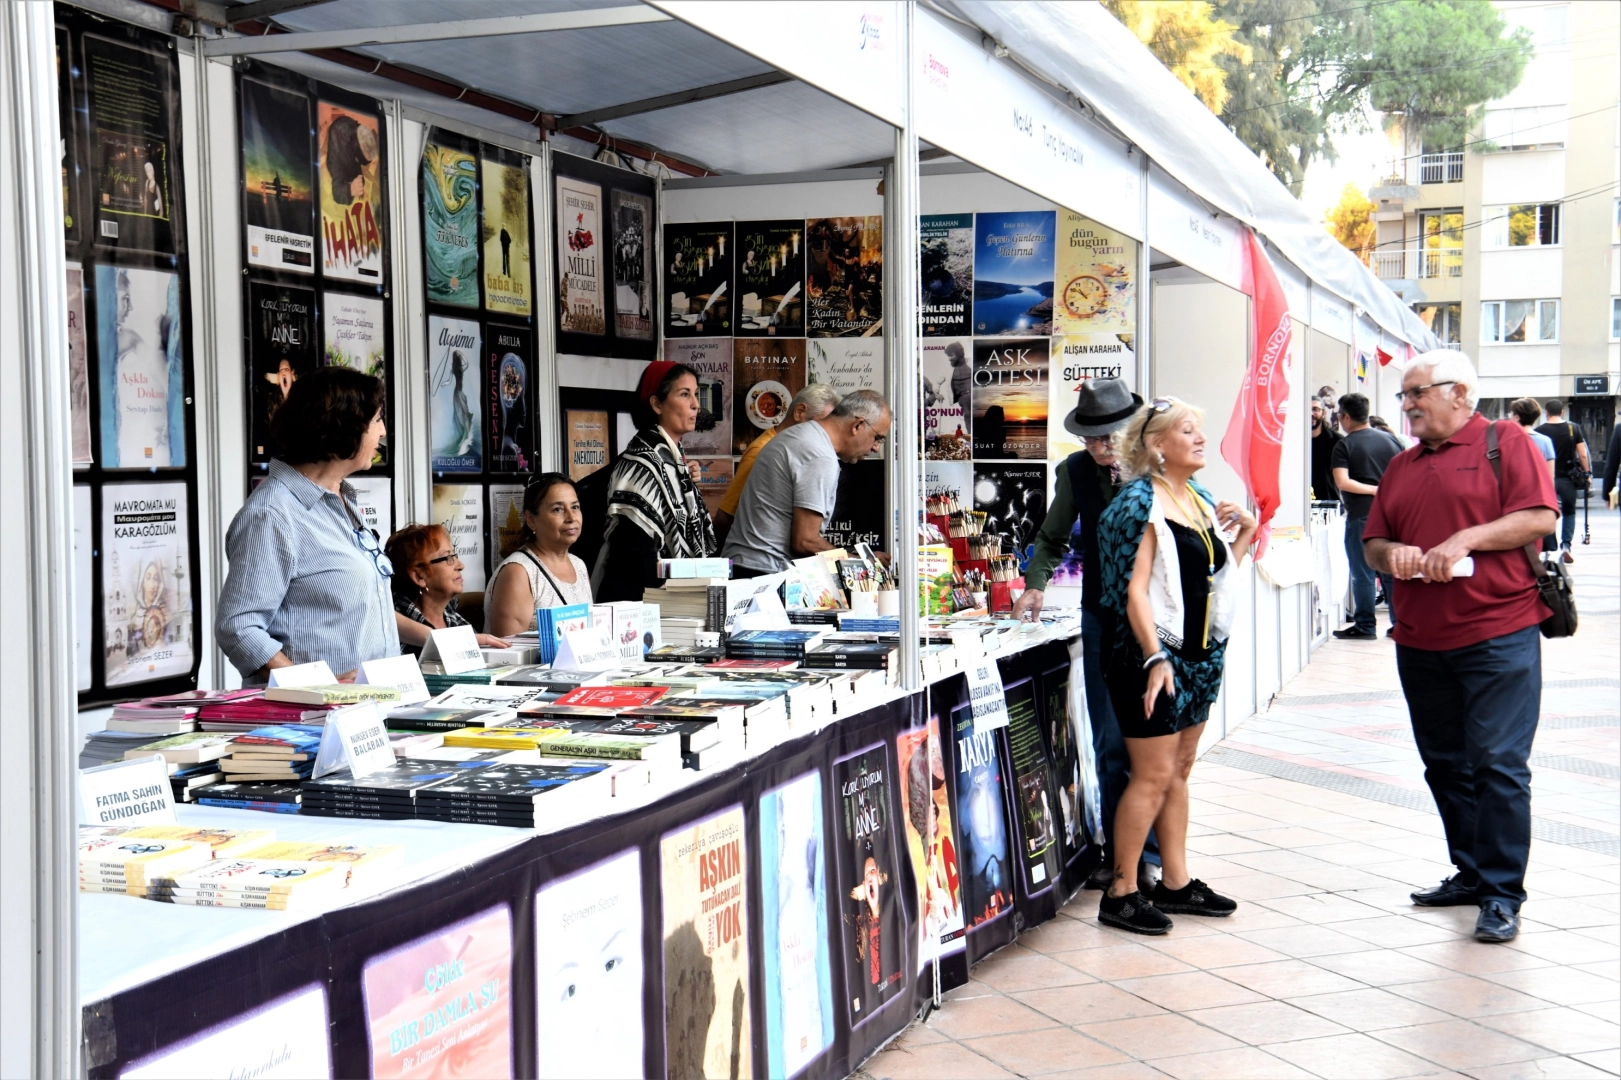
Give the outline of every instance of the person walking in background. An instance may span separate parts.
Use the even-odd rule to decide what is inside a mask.
[[[1370,415],[1368,422],[1371,427],[1390,435],[1402,449],[1406,449],[1410,442],[1403,436],[1393,430],[1385,419],[1378,415]]]
[[[1119,379],[1094,379],[1081,383],[1076,406],[1064,419],[1065,429],[1084,440],[1085,449],[1070,455],[1056,471],[1053,501],[1033,543],[1034,553],[1025,572],[1026,589],[1013,606],[1013,618],[1034,621],[1043,609],[1046,588],[1056,568],[1068,559],[1080,560],[1083,658],[1082,662],[1105,841],[1102,864],[1086,883],[1087,888],[1106,889],[1113,877],[1114,863],[1107,846],[1113,834],[1116,806],[1129,778],[1129,756],[1103,680],[1101,657],[1106,639],[1112,641],[1113,624],[1105,619],[1100,603],[1102,581],[1097,532],[1102,514],[1122,486],[1113,440],[1114,434],[1126,426],[1143,401]],[[1140,891],[1152,891],[1152,872],[1149,865],[1160,861],[1157,844],[1151,830],[1137,872]]]
[[[1526,397],[1514,400],[1509,407],[1509,413],[1530,438],[1547,464],[1550,477],[1555,479],[1557,492],[1557,478],[1555,473],[1557,452],[1551,439],[1536,429],[1542,415],[1542,405],[1533,398]],[[1557,533],[1550,533],[1541,540],[1542,551],[1555,552],[1558,546]]]
[[[1591,460],[1582,427],[1564,419],[1564,403],[1558,399],[1549,399],[1544,406],[1548,421],[1536,430],[1550,439],[1555,447],[1554,485],[1559,501],[1559,548],[1564,562],[1573,563],[1572,545],[1576,523],[1575,513],[1578,493],[1586,491],[1591,475]]]
[[[1402,450],[1393,437],[1368,426],[1369,401],[1362,393],[1351,393],[1340,397],[1338,403],[1345,437],[1334,445],[1331,454],[1332,479],[1340,493],[1346,516],[1344,543],[1350,566],[1353,603],[1353,624],[1332,633],[1339,639],[1377,639],[1375,573],[1363,558],[1362,533],[1381,478],[1390,461]],[[1378,575],[1383,579],[1384,593],[1388,600],[1393,594],[1389,575]],[[1397,617],[1394,602],[1390,606],[1392,633]]]
[[[1256,519],[1235,503],[1214,501],[1192,478],[1206,463],[1200,410],[1174,398],[1158,398],[1138,412],[1117,439],[1117,453],[1132,477],[1101,516],[1099,550],[1103,574],[1101,606],[1117,620],[1104,677],[1130,755],[1131,778],[1116,810],[1113,848],[1115,874],[1099,906],[1099,921],[1142,934],[1163,934],[1173,926],[1167,914],[1229,916],[1238,905],[1190,875],[1185,852],[1189,810],[1188,783],[1203,727],[1222,680],[1225,648],[1234,613],[1234,570],[1257,533]],[[1150,826],[1157,832],[1164,874],[1148,898],[1139,893],[1136,878],[1139,856]]]
[[[1533,443],[1516,423],[1496,422],[1500,478],[1488,457],[1488,420],[1474,411],[1480,376],[1462,352],[1443,350],[1418,355],[1403,374],[1403,406],[1418,444],[1395,458],[1384,473],[1363,533],[1367,562],[1395,579],[1395,601],[1403,615],[1395,630],[1398,671],[1426,778],[1442,820],[1454,874],[1432,889],[1411,894],[1419,906],[1479,905],[1476,940],[1503,943],[1517,936],[1530,843],[1531,797],[1528,758],[1539,715],[1541,686],[1540,623],[1551,614],[1541,600],[1525,547],[1553,529],[1557,501],[1549,475]],[[1472,575],[1453,576],[1465,556],[1473,559]]]
[[[1330,419],[1328,406],[1315,396],[1311,401],[1311,492],[1313,501],[1337,501],[1338,495],[1333,481],[1331,460],[1334,448],[1341,438],[1334,430]]]

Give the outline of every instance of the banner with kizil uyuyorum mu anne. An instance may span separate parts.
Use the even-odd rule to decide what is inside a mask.
[[[749,961],[747,937],[747,868],[744,810],[735,805],[715,815],[665,834],[660,841],[666,1070],[670,1077],[748,1077],[753,1076]]]

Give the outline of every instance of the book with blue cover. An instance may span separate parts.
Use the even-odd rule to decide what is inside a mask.
[[[586,628],[591,625],[590,604],[576,604],[556,607],[540,607],[536,612],[538,642],[542,664],[551,664],[555,659],[564,635],[569,630]]]

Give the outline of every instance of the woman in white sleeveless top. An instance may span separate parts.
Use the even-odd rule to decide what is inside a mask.
[[[551,472],[532,477],[526,488],[522,515],[524,526],[521,547],[499,565],[487,603],[487,629],[498,636],[510,636],[536,628],[536,608],[592,603],[589,572],[582,561],[568,552],[580,535],[582,519],[578,495],[572,482],[561,473]]]

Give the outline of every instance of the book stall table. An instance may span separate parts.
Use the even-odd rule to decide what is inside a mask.
[[[1055,913],[1096,862],[1079,734],[1086,733],[1070,671],[1079,641],[1049,628],[991,656],[1004,686],[1009,726],[976,734],[966,678],[952,673],[911,694],[891,691],[862,700],[863,709],[716,773],[695,773],[613,814],[550,833],[419,820],[390,822],[181,806],[182,825],[274,829],[278,840],[402,845],[405,864],[327,909],[308,913],[182,907],[126,896],[80,895],[84,1070],[91,1076],[326,1076],[847,1075],[928,1005],[937,991],[965,983],[969,965]]]

